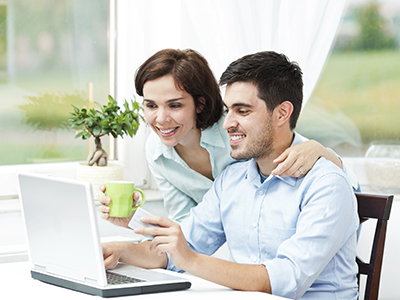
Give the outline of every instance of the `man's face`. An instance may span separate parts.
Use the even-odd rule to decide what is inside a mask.
[[[234,159],[248,159],[250,158],[259,159],[268,157],[273,152],[273,142],[274,130],[272,124],[272,113],[268,110],[264,101],[257,96],[258,92],[256,86],[251,83],[241,82],[237,82],[226,87],[226,91],[224,101],[225,108],[227,113],[223,126],[230,136],[231,154]]]

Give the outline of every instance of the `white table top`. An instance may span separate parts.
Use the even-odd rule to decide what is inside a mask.
[[[29,262],[18,262],[16,263],[10,263],[0,264],[0,272],[1,294],[1,299],[29,299],[33,296],[39,296],[41,300],[54,299],[72,299],[76,300],[83,299],[97,299],[89,295],[58,287],[32,279],[30,273],[30,266]],[[283,298],[263,293],[255,292],[250,292],[236,291],[213,283],[188,274],[181,275],[190,279],[192,285],[190,289],[183,291],[150,294],[122,297],[113,299],[154,299],[173,300],[186,299],[184,300],[201,299],[225,299],[225,297],[233,297],[237,296],[244,297],[250,297],[247,299],[274,299],[278,300]],[[161,272],[168,272],[163,270]]]

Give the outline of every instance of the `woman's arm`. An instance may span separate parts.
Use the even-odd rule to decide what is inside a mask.
[[[341,159],[333,152],[326,148],[318,142],[314,140],[310,140],[297,144],[285,150],[279,157],[274,160],[274,163],[280,164],[277,168],[272,171],[271,175],[288,176],[292,176],[300,178],[306,175],[310,169],[314,166],[315,162],[321,157],[323,157],[332,162],[342,169],[343,169],[343,165]]]

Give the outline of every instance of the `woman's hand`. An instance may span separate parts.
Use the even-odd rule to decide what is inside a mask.
[[[286,176],[292,176],[300,178],[306,175],[320,157],[324,157],[337,165],[342,168],[341,160],[331,151],[327,149],[315,140],[310,140],[295,145],[287,149],[277,158],[273,162],[280,165],[270,173],[273,175]]]
[[[127,217],[113,217],[109,216],[110,208],[111,207],[105,206],[110,204],[112,200],[110,197],[106,196],[101,196],[99,197],[99,201],[102,205],[97,209],[103,214],[101,216],[103,219],[108,221],[117,226],[126,227],[124,228],[129,228],[128,225],[131,220],[133,215],[135,211],[132,212],[131,216]],[[137,205],[136,204],[140,196],[139,197],[140,193],[134,192],[133,197],[133,207]],[[101,185],[100,189],[104,194],[106,189],[105,185]]]

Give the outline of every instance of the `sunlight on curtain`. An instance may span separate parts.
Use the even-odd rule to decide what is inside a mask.
[[[233,1],[229,0],[221,1],[183,1],[182,22],[182,47],[191,47],[201,52],[208,60],[217,77],[222,73],[230,62],[244,55],[260,51],[271,50],[286,54],[290,60],[298,62],[304,73],[304,104],[306,103],[317,81],[331,46],[343,9],[345,0],[331,1],[317,1],[313,0],[301,1],[279,0],[271,1]]]
[[[260,0],[241,1],[237,0],[218,0],[189,1],[175,0],[166,1],[160,0],[146,0],[130,2],[126,0],[120,0],[118,4],[119,33],[124,34],[125,30],[128,35],[119,41],[129,57],[119,57],[119,61],[123,64],[118,66],[124,68],[127,59],[134,64],[129,66],[132,78],[133,72],[148,56],[163,48],[191,48],[196,50],[206,57],[218,79],[229,63],[243,55],[266,50],[272,50],[286,54],[292,60],[298,62],[304,73],[304,100],[307,101],[314,87],[331,46],[346,0],[326,0],[322,1],[310,0],[299,1],[283,0],[264,1]],[[126,28],[125,20],[130,24]]]
[[[177,48],[182,49],[191,48],[201,53],[208,61],[217,79],[231,62],[244,55],[261,51],[272,50],[286,54],[293,61],[298,62],[304,73],[304,105],[308,99],[316,83],[330,48],[343,8],[345,0],[306,0],[302,1],[280,0],[269,1],[257,0],[242,1],[238,0],[205,0],[201,1],[191,0],[143,0],[139,1],[117,0],[117,46],[116,79],[117,83],[116,96],[119,100],[131,96],[134,92],[133,77],[136,69],[151,55],[164,48]],[[149,130],[143,126],[136,137],[119,141],[118,158],[126,164],[126,170],[147,170],[144,154],[144,142]],[[145,175],[135,171],[132,179],[141,183],[140,177]]]

